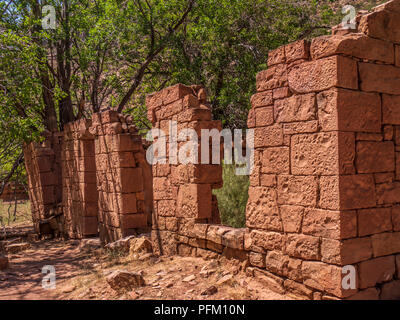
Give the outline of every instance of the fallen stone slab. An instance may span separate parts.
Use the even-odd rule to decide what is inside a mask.
[[[116,270],[107,276],[106,280],[110,287],[116,291],[130,291],[136,287],[144,286],[145,282],[142,274],[141,273],[125,271],[126,270]]]
[[[125,253],[128,253],[133,242],[135,241],[136,237],[134,236],[129,236],[111,243],[107,243],[109,244],[105,245],[105,248],[112,250],[118,250]]]
[[[102,246],[102,244],[99,238],[90,238],[88,239],[82,239],[80,242],[79,248],[81,249],[88,250],[96,250],[101,248]]]
[[[8,268],[9,262],[7,257],[3,255],[0,254],[0,270],[3,270]]]
[[[211,286],[209,287],[203,291],[202,290],[201,295],[208,296],[212,295],[218,292],[218,291],[217,287],[213,286]]]
[[[30,248],[30,244],[26,242],[22,243],[20,243],[10,244],[5,246],[5,250],[6,252],[11,254],[15,254],[28,249]]]

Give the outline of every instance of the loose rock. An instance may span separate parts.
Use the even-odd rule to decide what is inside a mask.
[[[206,289],[202,292],[201,291],[201,295],[208,295],[206,296],[212,295],[218,292],[218,291],[217,287],[213,286],[210,287]]]
[[[30,244],[28,243],[16,243],[14,244],[6,245],[5,250],[8,253],[14,254],[28,249],[30,246]]]
[[[106,279],[106,280],[110,287],[116,291],[131,290],[136,287],[145,285],[145,282],[143,276],[139,273],[132,272],[121,270],[117,270],[108,275]]]

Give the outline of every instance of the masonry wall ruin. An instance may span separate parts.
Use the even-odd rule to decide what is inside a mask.
[[[93,116],[92,122],[86,120],[67,125],[59,152],[60,136],[52,135],[42,145],[32,144],[24,148],[35,227],[63,200],[66,224],[75,238],[94,233],[87,233],[82,218],[96,218],[100,236],[106,243],[152,226],[152,237],[156,253],[215,257],[223,255],[248,262],[247,272],[275,291],[307,299],[400,299],[400,21],[400,0],[393,0],[357,17],[357,30],[334,27],[332,36],[315,37],[311,42],[303,40],[278,48],[269,54],[268,69],[257,74],[257,92],[251,99],[252,106],[248,118],[248,127],[254,129],[255,164],[250,179],[249,198],[246,211],[246,229],[236,229],[220,225],[217,202],[211,191],[222,186],[221,164],[179,164],[174,153],[169,152],[174,130],[193,129],[200,136],[201,129],[221,129],[221,122],[213,120],[204,88],[197,86],[176,85],[149,96],[147,100],[148,116],[155,129],[162,129],[167,135],[165,162],[150,167],[146,161],[143,141],[128,118],[110,110]],[[356,289],[344,289],[342,269],[348,265],[354,266],[356,273]],[[188,138],[186,133],[176,140],[177,150],[184,149]],[[61,197],[60,177],[63,179],[64,191]],[[59,161],[58,153],[63,154],[63,163]],[[94,214],[96,198],[98,215]],[[155,143],[160,138],[154,135]]]
[[[146,162],[142,139],[129,118],[114,111],[107,111],[93,115],[92,120],[82,119],[65,125],[63,133],[48,133],[43,143],[31,143],[24,148],[25,162],[29,183],[29,193],[35,230],[41,234],[63,234],[76,239],[99,235],[103,243],[111,242],[126,236],[150,230],[152,211],[152,177],[151,166]]]
[[[121,115],[114,111],[107,111],[93,115],[91,131],[95,137],[95,157],[98,194],[98,213],[100,238],[106,242],[112,242],[127,236],[143,232],[150,231],[152,211],[152,185],[151,166],[146,162],[142,139],[132,122],[131,118]]]
[[[70,238],[82,238],[88,236],[94,236],[98,234],[98,194],[96,182],[96,165],[94,149],[94,136],[88,132],[91,125],[91,120],[82,119],[75,122],[69,123],[64,126],[64,131],[61,150],[62,168],[63,195],[62,200],[65,223],[65,231]]]
[[[194,152],[191,164],[182,164],[178,158],[184,151],[189,142],[193,136],[188,130],[194,130],[196,137],[201,141],[201,129],[217,129],[219,133],[222,129],[221,121],[212,120],[211,111],[204,88],[200,86],[186,86],[179,84],[149,96],[146,102],[148,110],[148,118],[152,123],[154,129],[161,129],[166,135],[166,152],[164,161],[153,165],[154,207],[152,239],[157,251],[162,254],[175,254],[203,256],[217,256],[219,252],[229,256],[244,258],[243,245],[243,235],[244,231],[220,225],[220,220],[216,196],[212,195],[212,190],[222,186],[222,167],[220,162],[213,164],[212,157],[212,139],[208,140],[209,146],[208,150],[209,160],[207,164],[201,162],[202,152],[207,152],[201,149],[200,144],[194,147]],[[176,143],[176,152],[172,152],[170,145]],[[154,135],[154,144],[160,139],[159,135]]]
[[[249,115],[249,127],[255,128],[256,168],[252,175],[246,216],[248,231],[245,236],[245,249],[249,251],[249,261],[255,267],[253,273],[281,293],[290,292],[312,299],[353,298],[357,299],[400,298],[400,229],[399,223],[400,183],[400,147],[399,143],[400,123],[400,45],[400,1],[392,1],[374,9],[372,13],[357,16],[358,29],[351,34],[348,30],[336,29],[334,35],[315,38],[312,42],[300,41],[281,47],[270,53],[267,70],[257,74],[257,92],[252,98],[252,108]],[[355,265],[358,276],[356,290],[344,290],[342,286],[342,268],[346,265]]]
[[[61,135],[57,133],[44,132],[44,142],[40,143],[35,142],[24,145],[24,154],[25,164],[28,180],[28,188],[31,207],[32,217],[34,228],[37,233],[47,233],[51,231],[47,220],[52,216],[58,216],[61,210],[57,205],[62,201],[61,174],[61,160],[60,151]],[[63,223],[63,221],[55,218],[55,224]]]

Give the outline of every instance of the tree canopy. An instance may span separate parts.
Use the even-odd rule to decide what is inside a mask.
[[[215,119],[221,120],[226,128],[245,128],[250,97],[254,91],[256,72],[266,68],[267,51],[291,41],[327,32],[327,27],[336,19],[329,1],[260,0],[49,0],[0,0],[0,126],[2,143],[0,149],[0,180],[7,175],[20,154],[22,142],[38,139],[42,130],[61,131],[65,123],[81,118],[90,118],[92,113],[104,108],[111,108],[133,115],[139,128],[149,128],[145,114],[145,95],[178,82],[204,85],[208,91]],[[55,29],[43,28],[43,21],[49,20],[45,5],[54,7]]]

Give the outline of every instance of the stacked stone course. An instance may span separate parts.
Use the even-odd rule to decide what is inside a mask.
[[[96,167],[94,149],[94,136],[88,132],[91,125],[91,120],[82,119],[77,121],[66,124],[64,127],[63,141],[61,150],[62,162],[63,198],[63,210],[65,221],[65,231],[70,238],[80,238],[98,235],[98,195],[96,183]]]
[[[146,160],[142,140],[129,118],[112,111],[94,114],[92,121],[83,120],[66,126],[61,152],[59,134],[53,134],[42,144],[30,144],[24,148],[35,228],[62,199],[69,232],[80,237],[90,235],[98,224],[102,240],[108,242],[141,231],[152,225],[152,237],[156,253],[216,257],[220,255],[246,260],[251,266],[246,271],[277,292],[307,299],[400,299],[400,0],[394,0],[357,16],[357,30],[334,27],[332,36],[317,37],[311,41],[301,40],[276,49],[269,54],[268,69],[257,74],[256,85],[257,91],[251,99],[252,106],[248,118],[248,127],[254,129],[255,164],[250,179],[249,198],[246,210],[246,229],[236,229],[220,225],[217,201],[211,191],[222,186],[222,168],[220,164],[180,164],[173,161],[174,155],[169,154],[170,138],[169,129],[170,121],[177,121],[177,134],[184,129],[194,129],[200,138],[202,129],[222,129],[220,121],[213,121],[205,90],[199,86],[176,85],[149,96],[147,100],[148,117],[155,129],[162,129],[167,136],[165,163],[158,163],[150,167]],[[342,286],[343,266],[354,265],[356,272],[356,289],[346,289]],[[61,153],[63,157],[63,198],[61,194]],[[188,142],[177,140],[178,151]],[[82,223],[93,218],[100,223]],[[98,215],[94,215],[96,199]]]
[[[184,164],[172,161],[173,155],[169,153],[169,146],[172,140],[170,132],[171,121],[176,121],[178,134],[186,129],[195,129],[200,142],[202,129],[213,129],[222,130],[221,122],[212,120],[211,110],[208,103],[205,90],[200,86],[187,86],[179,84],[149,96],[146,102],[148,110],[148,118],[153,123],[153,128],[160,129],[167,135],[167,151],[165,163],[158,163],[153,165],[154,202],[153,228],[152,237],[158,252],[164,254],[177,254],[207,256],[215,256],[219,253],[243,257],[243,231],[219,225],[220,221],[216,197],[212,195],[212,190],[222,186],[222,164],[212,164],[210,151],[210,158],[209,164],[201,164],[201,148],[199,142],[198,155],[198,163]],[[177,141],[178,150],[186,144],[186,141]],[[210,150],[212,147],[210,139]]]
[[[123,237],[146,231],[150,228],[152,211],[152,184],[151,167],[146,162],[142,139],[137,130],[130,119],[114,111],[107,111],[100,113],[94,114],[92,118],[92,125],[90,130],[95,136],[94,148],[98,191],[98,213],[100,233],[100,238],[106,242],[113,242]]]
[[[61,136],[56,133],[44,132],[44,141],[41,143],[32,143],[24,145],[23,149],[26,169],[28,180],[28,190],[31,207],[32,217],[34,228],[37,233],[41,233],[41,222],[46,220],[52,215],[54,210],[62,200],[61,175],[61,159],[60,154]]]
[[[303,40],[279,48],[270,53],[267,70],[257,74],[257,92],[252,98],[252,108],[249,114],[248,126],[255,129],[255,170],[252,175],[246,217],[248,230],[245,235],[245,245],[255,275],[280,293],[289,293],[309,299],[377,299],[400,298],[400,208],[400,139],[400,68],[398,55],[400,46],[400,1],[396,0],[378,7],[371,12],[358,16],[358,31],[353,32],[337,29],[334,35],[316,38],[310,42]],[[342,267],[346,265],[356,266],[357,282],[355,291],[342,288]]]

